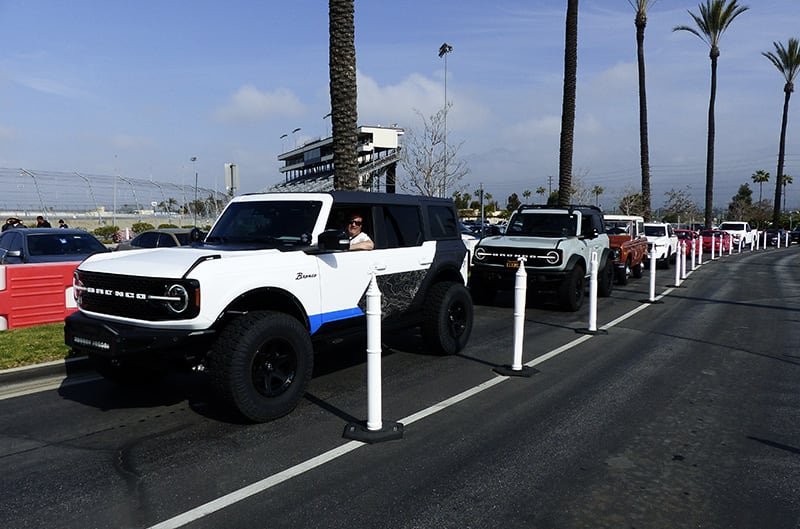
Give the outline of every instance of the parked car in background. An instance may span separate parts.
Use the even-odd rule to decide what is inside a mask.
[[[793,229],[789,232],[790,234],[790,238],[791,242],[798,243],[800,243],[800,224]]]
[[[753,229],[749,223],[744,221],[725,221],[720,224],[719,229],[730,233],[732,237],[732,243],[736,248],[741,243],[742,246],[749,246],[756,236],[757,230]]]
[[[642,277],[644,264],[648,251],[647,239],[644,234],[644,219],[640,216],[612,215],[604,215],[605,228],[609,238],[609,245],[612,251],[615,269],[615,278],[620,285],[626,285],[630,276],[637,278]]]
[[[120,242],[115,249],[115,251],[148,248],[185,246],[191,244],[190,233],[193,228],[162,228],[142,232],[129,241]]]
[[[10,229],[0,234],[0,264],[13,264],[81,261],[92,254],[110,251],[96,237],[85,231],[74,229],[50,228],[36,228],[20,229]]]
[[[683,242],[685,247],[683,252],[688,256],[690,256],[692,251],[692,242],[696,243],[695,244],[695,253],[696,251],[696,245],[699,243],[698,238],[698,234],[694,231],[690,229],[676,229],[675,232],[676,236],[678,237],[679,243]]]
[[[780,237],[780,246],[782,247],[787,246],[787,237],[788,231],[781,228],[771,228],[766,230],[766,246],[778,246],[778,240]],[[791,244],[792,239],[789,235],[788,240],[788,244]]]
[[[668,223],[653,222],[644,224],[644,228],[651,254],[654,254],[657,264],[664,268],[669,268],[669,263],[675,261],[678,248],[678,239],[674,232],[672,225]]]
[[[702,242],[704,252],[711,252],[713,243],[714,252],[718,255],[722,252],[729,252],[732,244],[732,236],[727,232],[723,230],[703,230],[700,235]]]

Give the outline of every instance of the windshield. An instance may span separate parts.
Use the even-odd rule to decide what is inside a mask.
[[[230,204],[207,237],[206,243],[246,243],[276,245],[307,244],[323,204],[318,201],[262,201],[260,202],[239,202]]]
[[[88,254],[105,251],[105,246],[101,243],[91,234],[70,234],[66,235],[49,233],[47,234],[33,234],[28,237],[28,248],[30,256],[59,255],[79,255]]]
[[[577,220],[576,215],[572,214],[542,213],[544,212],[521,212],[514,215],[510,221],[506,230],[506,234],[514,236],[518,235],[546,237],[575,236],[577,228]]]
[[[605,221],[605,228],[606,232],[610,235],[623,235],[630,234],[630,229],[631,221]]]
[[[645,236],[659,237],[667,235],[665,226],[645,226]]]

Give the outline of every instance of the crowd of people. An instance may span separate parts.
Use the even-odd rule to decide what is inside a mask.
[[[1,230],[4,231],[14,228],[26,228],[25,224],[17,217],[9,217],[2,226]],[[36,228],[50,228],[53,226],[40,214],[36,219]],[[58,220],[59,228],[68,228],[68,226],[62,218]]]

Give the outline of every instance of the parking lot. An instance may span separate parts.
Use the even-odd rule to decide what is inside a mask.
[[[261,425],[241,424],[211,403],[203,374],[174,376],[153,390],[124,390],[100,380],[73,384],[74,374],[53,389],[1,400],[4,506],[0,519],[3,527],[250,527],[261,524],[278,527],[796,527],[798,519],[800,392],[796,383],[800,361],[793,345],[797,340],[796,270],[800,252],[791,248],[729,256],[703,265],[678,288],[671,288],[671,273],[658,276],[658,303],[647,303],[647,276],[618,289],[600,303],[598,321],[607,334],[580,334],[587,323],[587,306],[574,314],[530,307],[525,314],[524,361],[539,371],[531,378],[499,377],[492,369],[512,361],[511,298],[499,296],[492,305],[477,307],[473,339],[461,355],[442,357],[421,353],[419,335],[386,336],[383,357],[383,416],[406,426],[401,440],[369,445],[341,438],[346,423],[366,418],[364,345],[360,340],[334,345],[320,352],[309,392],[296,411],[282,419]]]

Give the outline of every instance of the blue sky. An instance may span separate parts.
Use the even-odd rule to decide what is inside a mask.
[[[0,167],[107,174],[180,183],[194,176],[190,157],[195,156],[201,186],[223,188],[223,163],[239,163],[242,192],[256,191],[281,181],[277,156],[285,146],[328,134],[328,1],[181,0],[91,1],[0,0]],[[557,183],[562,81],[565,2],[561,0],[441,0],[355,0],[359,125],[421,126],[417,111],[429,117],[444,104],[444,61],[436,54],[443,41],[454,46],[448,57],[449,140],[457,144],[471,171],[462,183],[469,192],[481,184],[502,203],[512,193]],[[601,203],[608,208],[640,184],[634,11],[627,0],[584,0],[580,6],[574,173],[585,186],[602,185]],[[773,42],[800,36],[800,3],[796,0],[750,0],[750,10],[741,15],[722,38],[718,74],[715,203],[723,207],[755,170],[764,169],[774,175],[763,194],[772,197],[783,99],[784,78],[760,52],[773,50]],[[693,23],[687,11],[697,12],[697,1],[659,0],[649,12],[646,41],[650,145],[654,202],[660,205],[667,190],[690,188],[700,205],[704,186],[710,63],[706,43],[686,32],[671,32],[673,26]],[[790,207],[800,206],[800,94],[791,101],[785,173],[796,177],[788,191]],[[281,141],[280,136],[300,127],[302,131]]]

